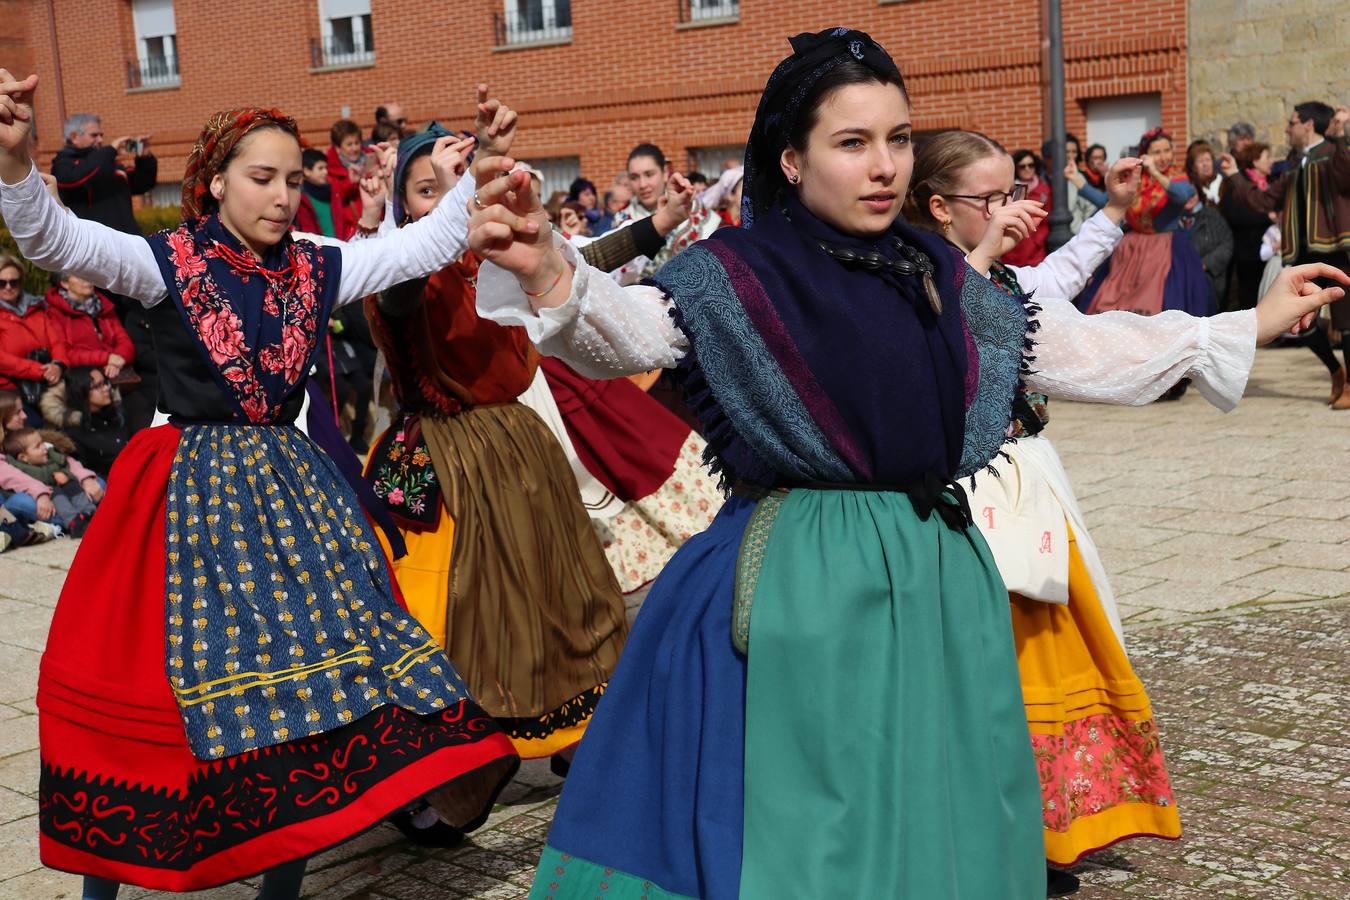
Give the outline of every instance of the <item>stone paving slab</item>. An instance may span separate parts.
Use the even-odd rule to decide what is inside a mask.
[[[1243,403],[1232,414],[1220,415],[1191,391],[1181,401],[1127,409],[1054,402],[1049,435],[1059,449],[1118,595],[1130,650],[1158,714],[1186,832],[1178,843],[1137,839],[1096,855],[1079,866],[1085,900],[1128,898],[1350,898],[1350,678],[1350,515],[1350,413],[1332,413],[1323,405],[1325,372],[1307,350],[1261,350]],[[327,900],[402,900],[470,897],[497,900],[524,899],[561,785],[543,763],[527,763],[484,828],[459,851],[430,852],[410,847],[392,827],[381,826],[311,861],[305,896]],[[40,867],[36,848],[36,671],[45,629],[76,543],[61,541],[0,556],[0,900],[78,900],[79,879]],[[188,897],[204,900],[252,900],[257,884],[242,883],[184,896],[125,887],[122,899]]]

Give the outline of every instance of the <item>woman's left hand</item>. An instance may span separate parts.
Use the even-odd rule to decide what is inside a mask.
[[[489,156],[506,156],[513,143],[516,131],[517,113],[506,106],[498,99],[488,99],[488,84],[482,83],[477,87],[477,113],[475,127],[481,154]]]
[[[1339,301],[1345,296],[1345,288],[1334,286],[1320,289],[1314,280],[1320,278],[1338,282],[1342,285],[1350,286],[1350,274],[1328,264],[1316,263],[1285,268],[1260,300],[1256,308],[1258,345],[1267,344],[1288,331],[1298,333],[1311,327],[1321,305]]]
[[[81,486],[84,493],[91,501],[96,503],[102,500],[105,492],[103,487],[99,483],[97,478],[93,477],[88,477],[81,482]]]

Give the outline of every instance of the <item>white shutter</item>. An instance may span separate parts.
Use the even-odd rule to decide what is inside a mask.
[[[176,34],[173,0],[134,0],[132,12],[136,37],[141,40],[172,35]]]

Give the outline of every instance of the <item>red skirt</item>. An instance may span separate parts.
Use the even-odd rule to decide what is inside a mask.
[[[578,457],[587,470],[608,489],[625,502],[639,500],[655,492],[672,476],[690,427],[627,379],[597,380],[586,378],[559,360],[546,357],[541,360],[542,368]]]
[[[39,676],[41,860],[49,867],[165,891],[198,890],[247,877],[334,846],[371,827],[418,798],[434,794],[441,814],[463,828],[478,827],[519,763],[510,741],[474,703],[465,700],[436,715],[417,715],[388,704],[337,730],[213,762],[198,761],[189,751],[180,714],[165,673],[165,501],[179,430],[167,426],[140,431],[119,457],[110,474],[107,493],[77,553],[56,608]]]

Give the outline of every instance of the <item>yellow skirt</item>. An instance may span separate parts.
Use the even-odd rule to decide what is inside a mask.
[[[422,417],[422,425],[446,507],[436,529],[423,531],[401,530],[409,552],[391,565],[409,610],[445,649],[479,704],[497,719],[524,759],[549,757],[579,742],[618,659],[627,634],[625,610],[619,588],[576,492],[575,480],[555,438],[532,409],[513,403],[478,408],[447,418]]]
[[[1173,839],[1181,836],[1180,822],[1148,698],[1105,614],[1070,529],[1069,603],[1062,607],[1011,594],[1012,618],[1027,716],[1041,783],[1046,856],[1050,862],[1067,866],[1090,853],[1129,837],[1150,836]]]

